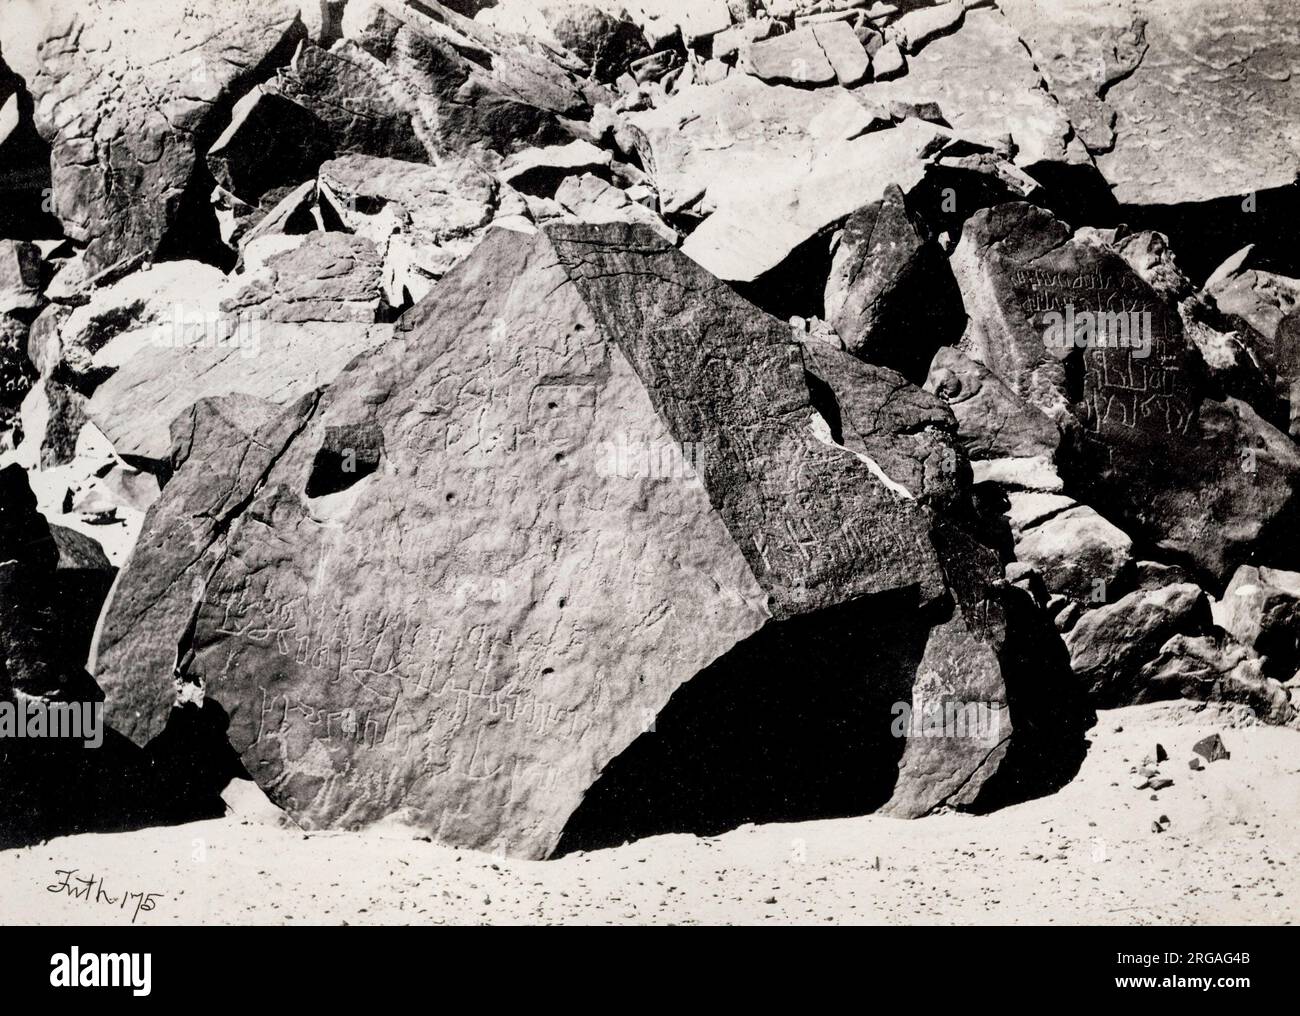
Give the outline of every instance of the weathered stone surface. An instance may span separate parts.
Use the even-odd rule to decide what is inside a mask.
[[[1094,600],[1098,590],[1113,586],[1132,564],[1132,540],[1122,531],[1086,505],[1078,505],[1033,521],[1024,521],[1016,546],[1016,558],[1033,566],[1042,576],[1049,591],[1085,601]],[[1011,492],[1013,511],[1021,498],[1032,498],[1035,505],[1040,503],[1041,495]]]
[[[561,45],[587,64],[593,77],[602,82],[612,82],[626,72],[630,63],[648,53],[648,46],[643,31],[622,11],[611,12],[591,3],[554,2],[539,4],[547,26]]]
[[[1069,229],[1044,211],[1017,202],[978,212],[970,219],[951,261],[970,320],[961,348],[1069,431],[1079,435],[1087,500],[1121,523],[1129,533],[1189,560],[1224,582],[1270,524],[1292,512],[1300,460],[1292,443],[1240,399],[1209,399],[1187,350],[1179,314],[1164,301],[1114,252],[1071,237]],[[1082,398],[1076,400],[1068,375],[1075,370],[1082,375]]]
[[[319,386],[329,383],[356,354],[388,340],[393,325],[311,321],[300,322],[266,321],[254,318],[232,323],[233,337],[224,341],[208,332],[150,348],[142,346],[106,381],[98,387],[86,406],[86,413],[112,443],[117,454],[151,472],[167,469],[170,421],[198,399],[242,393],[286,405]]]
[[[952,347],[944,346],[935,353],[924,387],[946,401],[958,421],[958,434],[970,459],[992,459],[1014,457],[1054,457],[1061,443],[1061,430],[1043,413],[1009,388],[992,372]]]
[[[396,75],[358,45],[346,41],[329,50],[305,43],[295,51],[292,62],[261,88],[266,95],[278,97],[256,107],[266,109],[266,118],[274,131],[303,141],[295,147],[292,165],[300,165],[296,174],[284,172],[283,182],[298,183],[314,161],[316,165],[333,155],[353,153],[421,162],[429,161],[429,129]]]
[[[99,543],[82,533],[57,525],[50,525],[50,534],[58,553],[52,582],[57,611],[57,624],[55,635],[68,658],[82,665],[88,656],[100,612],[117,571],[110,563]]]
[[[1294,724],[1298,714],[1282,684],[1262,673],[1262,660],[1247,647],[1210,635],[1194,635],[1177,634],[1165,643],[1159,654],[1143,666],[1136,679],[1136,701],[1145,702],[1178,697],[1203,701],[1245,704],[1265,721],[1277,724]]]
[[[1008,457],[993,459],[972,460],[972,473],[975,484],[993,483],[1007,490],[1056,493],[1064,490],[1064,484],[1053,462],[1047,456],[1030,456],[1026,457]]]
[[[262,268],[220,302],[220,312],[240,340],[248,338],[247,356],[259,356],[257,322],[354,322],[372,324],[384,317],[386,309],[380,287],[380,258],[373,242],[365,237],[333,232],[316,232],[306,235],[297,246],[268,258]],[[216,339],[211,344],[220,344],[219,337],[205,334],[204,339]]]
[[[1086,143],[1098,153],[1097,162],[1121,204],[1178,205],[1291,185],[1300,169],[1300,142],[1292,128],[1300,99],[1293,67],[1300,44],[1300,32],[1286,0],[1207,0],[1192,5],[1172,0],[1148,0],[1136,6],[1080,0],[1012,0],[998,4],[1022,36]]]
[[[524,150],[507,159],[498,174],[501,181],[524,193],[552,197],[563,179],[589,172],[609,172],[612,154],[586,141],[578,140],[565,145]]]
[[[14,703],[16,696],[66,702],[99,701],[103,696],[82,668],[84,646],[75,640],[78,622],[97,613],[100,602],[80,602],[70,597],[77,592],[74,585],[62,590],[54,582],[63,553],[48,524],[36,509],[36,501],[22,468],[15,464],[0,470],[0,646],[5,664],[0,669],[0,700]],[[67,592],[69,599],[61,602],[58,593]]]
[[[1207,598],[1199,587],[1188,583],[1155,590],[1133,592],[1117,601],[1086,612],[1065,637],[1074,673],[1085,685],[1094,704],[1099,708],[1110,708],[1142,701],[1149,680],[1139,676],[1143,667],[1156,658],[1168,641],[1176,635],[1197,636],[1208,632],[1213,623]]]
[[[811,28],[803,28],[753,43],[742,55],[746,69],[758,78],[774,84],[823,85],[835,82],[836,72]]]
[[[889,41],[876,50],[872,57],[872,69],[875,80],[884,81],[894,78],[905,72],[907,68],[906,58],[897,42]]]
[[[824,612],[870,603],[940,604],[948,587],[943,576],[979,570],[945,541],[943,568],[921,502],[898,492],[849,447],[836,444],[785,325],[748,306],[647,231],[617,227],[551,227],[531,237],[495,230],[404,319],[397,338],[352,363],[318,401],[286,413],[253,437],[252,465],[218,441],[230,466],[206,468],[195,451],[151,511],[151,521],[214,529],[185,540],[146,536],[124,575],[104,629],[127,660],[131,631],[146,630],[181,659],[184,677],[230,712],[232,739],[252,774],[303,823],[354,826],[397,813],[448,841],[543,857],[552,849],[590,783],[655,718],[676,689],[763,629],[816,626]],[[156,733],[174,697],[170,668],[97,669],[122,728],[141,741]],[[133,603],[160,603],[159,588],[173,589],[171,605],[152,624],[118,611],[122,590],[137,589]],[[952,763],[967,774],[956,783],[969,800],[994,770],[986,752]],[[914,390],[913,400],[953,425],[937,401]],[[894,701],[902,689],[884,678],[871,694]],[[187,581],[151,572],[202,577],[196,600]],[[882,734],[888,709],[870,715]]]
[[[893,368],[915,381],[922,380],[938,347],[957,342],[966,323],[960,294],[944,253],[907,210],[900,188],[890,185],[881,199],[854,212],[847,220],[839,240],[825,291],[826,316],[849,351],[869,362]]]
[[[264,86],[259,86],[239,100],[233,108],[231,121],[206,154],[207,164],[217,184],[246,204],[257,205],[270,192],[296,186],[314,177],[321,163],[334,155],[335,145],[329,126],[306,107]],[[424,150],[417,145],[415,150],[422,158]]]
[[[819,46],[834,70],[836,78],[841,86],[850,87],[860,84],[868,75],[871,65],[870,58],[851,26],[845,20],[813,25],[811,29]]]
[[[1213,604],[1214,620],[1239,642],[1260,654],[1264,675],[1283,681],[1290,679],[1300,667],[1300,573],[1244,565],[1236,571],[1220,599]]]
[[[469,252],[498,211],[498,186],[489,174],[469,161],[450,161],[434,166],[351,154],[326,163],[320,169],[321,200],[345,227],[377,245],[383,264],[383,289],[389,304],[396,308],[422,298],[431,285]]]
[[[959,31],[932,39],[922,51],[907,58],[907,73],[899,78],[896,71],[881,72],[891,58],[892,43],[877,51],[872,59],[876,80],[854,90],[863,100],[888,108],[892,102],[937,103],[951,127],[961,135],[1000,149],[1009,133],[1014,141],[1014,162],[1021,167],[1057,166],[1091,168],[1092,161],[1085,147],[1076,139],[1067,115],[1042,86],[1042,74],[999,9],[978,9],[967,12]]]
[[[916,53],[931,40],[954,29],[961,24],[965,13],[965,4],[960,0],[949,0],[947,2],[908,11],[892,24],[893,29],[906,43],[908,53]]]
[[[595,224],[616,223],[635,223],[648,226],[667,242],[676,245],[680,239],[677,233],[653,211],[633,201],[626,192],[591,174],[578,177],[570,177],[557,189],[555,201],[578,221]]]
[[[41,306],[42,273],[40,253],[33,243],[6,239],[0,241],[0,314],[8,314],[18,311],[33,311]]]
[[[843,140],[833,136],[814,151],[811,161],[797,164],[777,160],[741,188],[737,179],[724,199],[710,187],[709,198],[718,198],[718,208],[685,241],[682,250],[716,276],[728,281],[745,282],[754,280],[778,265],[806,240],[865,205],[881,199],[891,184],[906,192],[920,180],[939,129],[920,120],[907,120],[893,128]]]
[[[174,474],[162,497],[148,510],[133,559],[127,564],[111,594],[88,666],[111,699],[116,724],[130,735],[142,726],[150,738],[162,732],[178,695],[172,676],[182,662],[176,654],[193,614],[195,589],[201,592],[207,572],[225,551],[227,528],[235,520],[273,459],[284,449],[317,396],[313,395],[299,403],[296,413],[284,413],[281,406],[247,395],[199,399],[172,422],[169,464]],[[191,457],[201,468],[183,469]]]
[[[956,441],[956,421],[942,401],[922,391],[896,371],[863,362],[824,342],[810,341],[804,345],[806,371],[829,388],[829,393],[814,384],[814,397],[827,423],[831,439],[859,455],[886,484],[924,502],[950,506],[969,485],[969,469]],[[832,396],[823,403],[819,395]]]
[[[1259,267],[1253,245],[1238,252],[1216,271],[1206,283],[1204,295],[1226,321],[1214,321],[1218,332],[1210,332],[1209,339],[1223,349],[1206,349],[1205,329],[1190,331],[1215,378],[1229,393],[1241,397],[1291,436],[1300,435],[1300,281]]]
[[[52,146],[53,208],[69,237],[84,246],[91,274],[125,261],[196,252],[215,242],[216,231],[207,204],[212,184],[200,155],[225,125],[233,102],[290,57],[294,44],[305,34],[295,3],[239,1],[217,5],[146,8],[120,4],[79,10],[53,28],[41,51],[41,69],[32,83],[38,127]]]
[[[631,114],[626,119],[626,147],[634,150],[658,187],[663,212],[670,214],[695,206],[703,215],[742,199],[748,189],[766,176],[791,176],[807,169],[820,148],[847,142],[879,123],[869,110],[840,88],[811,90],[782,86],[768,86],[749,75],[734,75],[711,87],[685,90],[658,108]]]
[[[417,7],[386,2],[385,9],[400,22],[385,64],[403,81],[427,130],[424,139],[436,154],[462,156],[476,147],[506,153],[529,147],[568,142],[574,135],[568,122],[590,120],[591,104],[571,76],[522,37],[504,35],[455,14],[432,0]]]
[[[57,368],[62,379],[71,381],[87,394],[113,370],[118,357],[95,360],[105,346],[122,335],[149,327],[183,327],[189,319],[199,324],[216,317],[225,277],[217,268],[197,262],[181,261],[160,263],[145,271],[134,272],[112,284],[92,290],[85,302],[66,313],[52,314],[42,337],[44,348],[34,361],[40,361],[42,373],[48,375]]]

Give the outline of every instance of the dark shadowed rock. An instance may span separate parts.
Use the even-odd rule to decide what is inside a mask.
[[[867,361],[896,369],[914,381],[921,381],[937,348],[958,341],[965,323],[961,298],[944,253],[924,232],[924,227],[909,215],[900,189],[891,185],[880,201],[871,203],[848,217],[839,240],[825,292],[826,316],[849,351]]]
[[[1219,601],[1214,604],[1215,621],[1242,644],[1256,651],[1262,659],[1264,674],[1282,681],[1290,679],[1300,667],[1300,573],[1243,565],[1233,576]]]
[[[1292,724],[1298,716],[1286,690],[1278,681],[1262,674],[1262,660],[1252,650],[1229,639],[1207,635],[1194,636],[1179,634],[1171,638],[1156,656],[1143,667],[1137,676],[1135,689],[1139,703],[1180,697],[1198,701],[1237,703],[1248,707],[1265,721],[1276,724]]]
[[[1216,733],[1199,740],[1193,747],[1193,751],[1207,762],[1230,759],[1231,755],[1224,743],[1220,734]]]
[[[613,82],[626,72],[630,64],[649,53],[649,46],[641,29],[622,11],[612,12],[590,3],[557,2],[551,1],[540,5],[540,9],[557,41],[588,66],[593,77],[602,82]]]
[[[956,442],[956,421],[942,401],[916,387],[900,374],[886,368],[868,364],[828,344],[811,340],[804,347],[806,367],[813,379],[814,400],[827,424],[831,439],[870,461],[869,465],[890,484],[923,501],[950,505],[969,484],[969,468]],[[818,398],[824,391],[817,382],[827,386],[829,398]]]
[[[402,80],[427,131],[424,140],[435,154],[462,156],[476,148],[506,153],[532,146],[568,142],[575,136],[570,124],[591,119],[590,102],[571,76],[522,37],[506,36],[453,14],[435,2],[413,6],[387,5],[387,10],[400,21],[386,65]]]
[[[1207,632],[1213,624],[1208,601],[1203,591],[1195,585],[1183,584],[1156,590],[1134,592],[1117,601],[1086,612],[1064,638],[1070,652],[1072,669],[1087,689],[1093,703],[1099,708],[1109,708],[1151,700],[1145,697],[1149,680],[1139,675],[1143,667],[1157,658],[1165,644],[1176,635],[1198,636]]]
[[[50,533],[58,552],[53,580],[54,594],[58,607],[56,635],[69,659],[84,662],[88,657],[100,612],[117,571],[110,563],[99,543],[82,533],[57,525],[50,525]]]
[[[924,387],[945,401],[957,420],[959,437],[970,459],[991,459],[1025,457],[1054,458],[1061,443],[1061,430],[1042,411],[1014,392],[989,370],[952,347],[944,346],[935,353]]]
[[[307,170],[330,156],[354,153],[422,162],[429,162],[428,127],[421,119],[415,105],[394,73],[359,46],[345,41],[328,50],[305,42],[295,53],[292,61],[261,89],[269,98],[257,101],[243,120],[236,120],[228,134],[230,144],[254,142],[262,121],[289,140],[300,139],[287,166],[278,167],[268,159],[260,160],[266,171],[279,171],[284,183],[296,183],[310,174]]]
[[[207,204],[212,184],[201,155],[226,124],[233,102],[289,58],[296,43],[305,33],[294,3],[237,1],[220,5],[176,6],[146,9],[122,5],[89,8],[54,26],[41,51],[41,68],[33,83],[38,127],[52,146],[53,208],[68,236],[85,247],[91,274],[129,260],[205,251],[216,242],[215,221]]]
[[[207,469],[197,447],[153,508],[139,549],[119,583],[100,645],[130,660],[133,631],[158,641],[149,666],[98,666],[115,718],[140,742],[157,734],[175,697],[168,650],[192,697],[230,713],[230,739],[259,783],[306,825],[355,826],[396,815],[447,841],[534,857],[549,854],[590,786],[667,707],[712,716],[699,701],[737,705],[736,680],[751,652],[805,652],[842,617],[845,631],[825,645],[824,692],[854,684],[861,707],[847,727],[827,696],[802,682],[780,681],[815,726],[833,721],[845,734],[826,749],[870,763],[881,803],[889,796],[903,740],[888,736],[891,704],[908,699],[932,620],[956,575],[953,597],[973,611],[981,600],[977,557],[859,454],[834,441],[787,325],[758,312],[643,228],[553,226],[531,237],[496,230],[406,315],[393,341],[355,360],[315,403],[278,417]],[[734,717],[715,732],[729,765],[708,775],[715,790],[778,785],[772,769],[732,751],[764,732]],[[997,767],[983,752],[951,751],[940,798],[968,801]],[[868,682],[848,659],[872,659],[882,630],[890,632],[892,660]],[[1003,674],[982,670],[978,689],[1001,701]],[[124,590],[132,603],[162,612],[150,625],[134,621]],[[154,527],[170,520],[196,535],[172,540]],[[861,791],[862,768],[827,777],[842,790],[850,773]],[[769,723],[788,715],[770,704],[759,710]],[[199,507],[216,493],[222,508]]]
[[[304,106],[283,95],[260,86],[235,103],[230,123],[212,145],[206,156],[207,164],[218,185],[245,203],[256,206],[270,192],[298,185],[314,177],[320,165],[334,154],[334,139],[327,124]],[[416,146],[417,155],[423,156],[423,149]]]
[[[1040,209],[1017,202],[978,212],[967,224],[952,261],[970,320],[961,348],[1079,439],[1080,460],[1072,475],[1091,502],[1138,539],[1161,547],[1223,581],[1269,529],[1294,511],[1295,486],[1300,480],[1300,458],[1290,440],[1239,399],[1211,399],[1187,346],[1180,317],[1115,251],[1074,237],[1066,225]]]

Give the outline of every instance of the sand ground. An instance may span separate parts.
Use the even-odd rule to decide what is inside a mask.
[[[1294,924],[1300,892],[1300,732],[1258,725],[1239,712],[1185,702],[1105,711],[1090,736],[1093,745],[1079,776],[1058,794],[979,817],[951,814],[910,821],[875,816],[740,828],[713,839],[674,834],[545,862],[518,861],[431,844],[396,829],[310,833],[286,825],[249,783],[226,819],[124,833],[68,837],[0,854],[0,923],[163,924],[795,923]],[[155,893],[153,910],[136,914],[106,902],[50,892],[58,868],[96,879],[96,894]],[[1158,794],[1134,789],[1132,770],[1160,742],[1171,757],[1160,768],[1176,782]],[[1194,741],[1218,730],[1233,756],[1196,773],[1187,767]],[[1161,815],[1169,819],[1167,832],[1152,830]]]

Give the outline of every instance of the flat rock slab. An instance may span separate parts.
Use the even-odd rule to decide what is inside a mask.
[[[627,116],[628,144],[635,149],[658,188],[663,211],[671,214],[692,206],[705,214],[742,197],[753,182],[768,176],[791,177],[807,166],[819,147],[849,140],[879,124],[872,112],[845,90],[836,87],[814,90],[768,85],[749,75],[737,74],[711,86],[685,89],[660,107]]]
[[[866,78],[871,67],[871,59],[851,26],[845,20],[812,25],[812,30],[818,44],[833,68],[836,78],[841,85],[849,87],[859,84]]]
[[[1017,148],[1015,163],[1023,167],[1044,163],[1090,165],[1090,154],[1075,137],[1068,115],[1042,86],[1042,76],[1014,28],[999,10],[981,8],[968,11],[959,30],[932,40],[923,50],[908,57],[906,76],[863,84],[854,91],[866,102],[890,107],[894,103],[936,103],[947,121],[958,133],[997,147],[1010,134]],[[877,79],[888,76],[881,72],[883,48],[872,57]]]
[[[835,82],[836,72],[814,33],[813,28],[802,28],[795,31],[752,43],[744,57],[747,69],[757,77],[774,84],[823,85]]]
[[[1121,204],[1174,205],[1247,194],[1290,185],[1300,170],[1300,139],[1293,128],[1300,112],[1300,77],[1295,73],[1300,52],[1300,28],[1289,0],[1206,0],[1192,4],[1169,0],[1144,0],[1140,4],[1094,3],[1089,0],[1010,0],[999,5],[1021,34],[1067,110],[1085,128],[1084,137],[1097,151],[1097,162]]]
[[[283,406],[321,385],[328,384],[356,354],[386,341],[392,335],[393,325],[318,321],[290,322],[248,318],[234,319],[226,338],[210,333],[192,335],[188,341],[143,346],[97,389],[86,407],[87,414],[111,442],[117,454],[155,471],[169,459],[171,421],[201,398],[235,394],[253,395]]]

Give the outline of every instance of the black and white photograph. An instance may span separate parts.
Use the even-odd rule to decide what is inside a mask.
[[[427,964],[430,947],[501,957],[506,945],[458,943],[468,927],[856,929],[850,948],[912,981],[985,950],[981,977],[1039,978],[1058,997],[1243,1000],[1293,985],[1300,898],[1300,1],[1239,0],[0,0],[0,978],[41,998],[195,999],[250,960],[313,951],[313,967]],[[217,964],[195,988],[195,955],[216,953]]]

